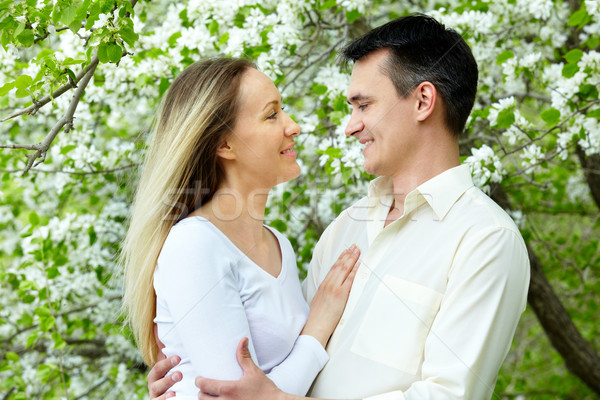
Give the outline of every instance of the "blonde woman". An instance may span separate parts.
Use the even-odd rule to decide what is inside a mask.
[[[235,348],[242,338],[249,337],[249,350],[261,369],[284,391],[304,395],[328,358],[324,348],[343,311],[358,263],[358,250],[355,246],[343,252],[309,307],[303,299],[297,273],[294,253],[288,240],[275,230],[263,224],[267,194],[277,184],[297,177],[300,172],[294,149],[294,138],[301,129],[282,109],[281,96],[271,80],[245,59],[218,58],[197,62],[181,73],[166,94],[161,106],[134,203],[130,226],[124,245],[123,258],[126,273],[124,305],[138,345],[146,363],[152,367],[159,352],[153,329],[156,324],[164,355],[179,355],[182,361],[176,368],[185,377],[172,388],[179,398],[197,399],[198,390],[192,380],[198,375],[220,379],[239,379],[242,372],[235,358]]]

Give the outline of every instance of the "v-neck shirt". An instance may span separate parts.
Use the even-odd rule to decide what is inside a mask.
[[[305,394],[315,377],[328,360],[327,353],[315,338],[305,335],[299,336],[308,316],[309,308],[302,294],[293,250],[288,240],[275,229],[266,227],[276,236],[281,252],[281,271],[276,278],[250,259],[224,234],[207,219],[197,216],[183,219],[171,229],[159,256],[154,276],[154,287],[157,297],[155,322],[158,328],[158,336],[165,345],[163,352],[166,356],[179,355],[182,361],[174,370],[182,371],[184,379],[172,387],[179,397],[197,398],[198,389],[194,385],[194,377],[199,376],[216,379],[232,380],[241,378],[242,373],[235,356],[236,345],[244,337],[249,337],[249,349],[255,362],[283,391],[300,395]]]

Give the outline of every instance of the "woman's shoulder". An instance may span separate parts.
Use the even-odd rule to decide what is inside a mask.
[[[185,249],[187,252],[192,251],[197,251],[201,252],[206,250],[215,251],[227,246],[227,243],[215,228],[210,221],[201,217],[188,217],[176,223],[170,230],[163,246],[163,251],[179,251]]]

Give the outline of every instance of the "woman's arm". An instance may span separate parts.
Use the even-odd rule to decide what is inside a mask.
[[[328,274],[312,302],[309,318],[302,334],[313,336],[324,347],[340,318],[344,308],[358,265],[357,261],[360,253],[355,245],[342,253]],[[171,365],[165,360],[161,360],[155,365],[148,375],[149,390],[151,399],[161,400],[168,390],[175,382],[164,375]],[[273,369],[270,375],[277,382],[277,375],[290,376],[283,371],[290,366],[284,362],[279,366]]]

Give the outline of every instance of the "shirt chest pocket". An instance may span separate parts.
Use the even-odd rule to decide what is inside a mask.
[[[385,275],[376,290],[352,344],[351,351],[356,354],[371,360],[413,375],[417,373],[423,359],[424,345],[433,321],[437,313],[442,298],[442,294],[430,288],[389,275]]]

